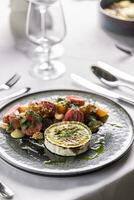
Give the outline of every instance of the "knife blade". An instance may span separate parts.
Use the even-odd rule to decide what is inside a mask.
[[[12,99],[13,98],[21,96],[21,95],[26,93],[30,91],[31,88],[30,87],[26,87],[24,88],[23,88],[15,92],[10,95],[0,98],[0,102],[1,102]]]
[[[70,75],[73,81],[77,83],[77,84],[82,86],[90,90],[90,91],[97,92],[99,94],[103,95],[107,97],[113,98],[121,102],[130,103],[128,104],[134,105],[134,100],[132,99],[121,95],[107,89],[93,83],[86,79],[79,76],[75,74],[72,74]]]
[[[115,76],[121,79],[122,80],[129,82],[133,84],[134,84],[134,77],[133,76],[126,73],[122,71],[120,71],[120,70],[113,67],[112,66],[105,63],[101,61],[98,61],[97,64],[98,67],[107,71],[111,73]]]

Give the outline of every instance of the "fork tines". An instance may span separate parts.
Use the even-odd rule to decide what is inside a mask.
[[[13,75],[5,84],[10,87],[14,85],[20,78],[20,75],[16,73],[16,74]]]
[[[0,90],[6,90],[10,88],[19,80],[21,76],[20,75],[16,73],[17,74],[15,74],[8,80],[4,83],[0,85]]]

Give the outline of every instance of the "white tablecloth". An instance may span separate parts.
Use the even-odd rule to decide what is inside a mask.
[[[66,66],[67,70],[64,76],[54,81],[43,81],[34,79],[29,75],[28,71],[32,64],[32,60],[26,55],[28,47],[25,41],[24,31],[25,23],[25,12],[26,10],[25,3],[20,0],[18,6],[15,0],[5,0],[0,2],[0,84],[16,71],[22,75],[21,80],[9,91],[1,92],[0,96],[7,95],[24,86],[28,86],[32,87],[32,91],[59,88],[65,88],[82,89],[72,82],[70,78],[70,73],[74,72],[97,83],[98,82],[89,70],[90,65],[98,60],[104,61],[130,74],[134,75],[134,58],[126,55],[115,48],[115,44],[117,41],[134,47],[134,38],[124,37],[106,32],[102,30],[99,24],[98,6],[96,1],[78,1],[74,0],[62,1],[63,3],[67,26],[68,32],[67,36],[63,43],[65,49],[65,53],[61,60]],[[132,147],[130,151],[121,159],[108,167],[92,173],[84,175],[72,177],[61,177],[63,178],[53,177],[41,176],[25,172],[14,167],[1,160],[0,163],[0,179],[10,186],[15,193],[14,200],[36,200],[40,199],[59,200],[89,199],[94,200],[127,200],[125,199],[134,200],[134,191],[133,187],[134,183],[134,147]],[[133,107],[123,104],[132,117],[134,117],[134,112]],[[124,91],[128,97],[129,93]]]

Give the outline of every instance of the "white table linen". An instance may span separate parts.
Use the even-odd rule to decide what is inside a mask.
[[[106,32],[99,26],[99,18],[97,5],[98,1],[77,1],[73,0],[63,1],[64,10],[67,24],[68,34],[63,44],[65,48],[65,54],[60,60],[65,63],[67,70],[66,74],[57,80],[49,81],[43,81],[34,79],[29,75],[28,70],[32,65],[32,61],[26,54],[28,48],[24,34],[26,8],[22,4],[19,8],[12,4],[13,10],[8,5],[16,1],[5,0],[0,2],[0,84],[16,71],[22,75],[21,79],[10,91],[2,92],[1,91],[0,96],[7,95],[24,86],[28,86],[32,87],[32,91],[62,88],[83,89],[73,83],[70,77],[70,73],[76,73],[97,83],[99,83],[88,69],[90,65],[98,60],[104,61],[134,76],[134,57],[128,56],[116,49],[114,44],[118,41],[133,46],[134,42],[134,39],[129,37],[124,37]],[[133,145],[130,151],[118,161],[103,169],[89,174],[71,177],[50,177],[33,174],[23,171],[12,166],[1,160],[0,163],[0,179],[10,186],[15,193],[14,200],[36,200],[40,199],[59,200],[108,200],[127,200],[125,199],[134,200],[134,191],[133,187],[134,183],[134,149]],[[123,105],[130,114],[133,119],[134,117],[134,108],[123,103]],[[130,96],[130,91],[124,91],[126,95]],[[24,45],[24,49],[19,46],[20,45]]]

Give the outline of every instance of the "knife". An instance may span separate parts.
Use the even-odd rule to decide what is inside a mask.
[[[13,191],[6,185],[2,182],[0,180],[0,196],[5,199],[12,199],[14,195]]]
[[[98,67],[107,71],[111,73],[122,80],[129,82],[134,84],[134,76],[128,74],[122,71],[120,71],[120,70],[113,67],[101,61],[98,61],[97,64]]]
[[[26,88],[23,88],[15,92],[10,95],[0,98],[0,102],[1,102],[12,99],[16,97],[22,96],[21,95],[26,93],[30,91],[29,90],[32,88],[28,87],[24,87]]]
[[[10,95],[0,98],[0,111],[3,107],[4,106],[5,106],[7,102],[14,99],[15,98],[22,96],[24,94],[25,94],[30,91],[31,88],[30,87],[27,87],[23,88],[15,92]]]
[[[123,96],[114,92],[102,87],[95,84],[86,79],[79,76],[75,74],[72,74],[70,75],[73,81],[77,83],[77,84],[82,86],[90,90],[90,91],[97,92],[97,93],[108,97],[113,98],[121,102],[130,103],[128,104],[134,105],[134,100],[130,98]]]

